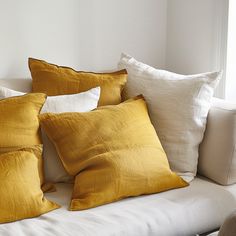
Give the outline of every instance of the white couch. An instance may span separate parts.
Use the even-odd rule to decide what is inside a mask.
[[[228,153],[225,155],[219,151],[226,147],[231,148],[229,145],[233,146],[231,152],[233,161],[234,156],[235,131],[231,132],[234,127],[234,121],[225,119],[230,113],[234,115],[236,106],[230,105],[223,101],[217,100],[213,104],[209,114],[206,133],[202,144],[200,148],[200,159],[199,170],[205,177],[198,176],[191,182],[189,187],[169,191],[161,193],[130,198],[88,210],[80,211],[67,211],[73,185],[64,183],[56,184],[57,192],[46,194],[47,198],[61,204],[62,208],[48,213],[39,217],[6,224],[0,224],[0,236],[26,236],[30,235],[37,236],[51,236],[56,235],[81,236],[92,236],[96,235],[101,236],[111,235],[134,236],[165,236],[178,235],[180,236],[202,234],[218,229],[225,219],[236,207],[236,184],[225,186],[219,184],[225,184],[234,182],[234,177],[228,178],[235,170],[224,169],[230,158]],[[19,79],[13,80],[9,79],[7,80],[0,80],[0,85],[23,92],[31,91],[31,80],[23,79]],[[214,182],[206,177],[207,176],[219,183]],[[224,129],[225,124],[231,126]],[[230,144],[227,140],[233,141]]]

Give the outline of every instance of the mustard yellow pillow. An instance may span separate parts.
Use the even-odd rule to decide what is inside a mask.
[[[41,142],[39,127],[38,115],[44,103],[46,98],[46,94],[37,93],[31,94],[3,99],[0,100],[0,148],[5,147],[28,146],[40,144]]]
[[[113,202],[126,197],[160,192],[171,189],[183,187],[188,185],[184,180],[170,170],[167,158],[149,118],[146,103],[142,97],[138,97],[115,106],[106,106],[90,112],[82,113],[42,114],[40,117],[41,125],[55,145],[66,170],[72,175],[76,176],[75,181],[70,210],[82,210],[108,203]]]
[[[45,93],[50,96],[79,93],[84,92],[88,90],[99,86],[101,89],[101,93],[99,102],[99,106],[102,105],[119,104],[121,101],[121,93],[125,84],[127,80],[127,74],[126,70],[117,71],[112,73],[98,73],[78,71],[73,70],[72,68],[54,65],[38,59],[29,58],[29,67],[31,72],[32,80],[32,88],[33,92],[40,92]]]
[[[39,150],[34,147],[11,152],[0,154],[0,223],[5,223],[23,219],[28,218],[35,217],[55,209],[59,208],[59,205],[45,199],[42,191],[40,188],[40,181],[38,169],[38,162],[39,160],[37,156]]]
[[[44,103],[46,98],[46,94],[37,93],[31,94],[3,99],[0,100],[0,154],[9,152],[24,147],[36,145],[41,144],[41,139],[39,125],[38,115]],[[43,164],[41,154],[37,147],[35,147],[35,153],[36,151],[39,158],[39,171],[42,185],[44,183]],[[52,185],[46,185],[42,186],[43,191],[53,190]]]

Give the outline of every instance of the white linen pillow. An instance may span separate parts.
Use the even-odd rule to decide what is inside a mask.
[[[97,108],[98,101],[100,96],[100,86],[81,93],[69,95],[48,96],[44,105],[42,108],[41,113],[51,112],[51,113],[74,112],[85,112],[90,111]],[[53,144],[42,130],[43,150],[44,164],[45,176],[45,180],[49,182],[67,182],[71,181],[74,177],[68,175],[63,166]],[[20,96],[26,94],[21,92],[9,89],[4,87],[0,87],[0,99],[6,98],[14,96]]]
[[[171,169],[181,176],[189,182],[193,179],[197,172],[198,154],[199,145],[202,141],[206,123],[206,120],[214,90],[221,76],[221,72],[216,72],[192,75],[188,76],[177,74],[163,70],[159,70],[137,61],[132,57],[122,53],[118,66],[120,70],[124,68],[128,71],[128,80],[124,91],[125,98],[133,97],[139,94],[143,94],[147,102],[149,109],[150,117],[168,157]]]

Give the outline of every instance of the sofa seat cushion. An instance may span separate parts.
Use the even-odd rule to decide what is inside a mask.
[[[43,236],[56,235],[78,236],[109,235],[136,236],[169,235],[167,236],[178,235],[193,235],[197,233],[209,232],[220,227],[227,215],[231,213],[236,206],[236,185],[224,187],[198,177],[191,183],[189,187],[178,189],[156,194],[130,198],[88,210],[71,212],[67,210],[70,200],[73,184],[57,184],[57,192],[45,194],[47,198],[60,204],[62,208],[55,210],[37,218],[25,220],[7,224],[0,224],[0,235],[4,235],[13,236],[17,235],[21,236],[26,235]]]

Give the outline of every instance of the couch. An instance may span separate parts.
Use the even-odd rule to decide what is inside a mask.
[[[7,236],[21,236],[25,235],[44,236],[60,235],[77,236],[109,235],[136,236],[145,236],[158,235],[162,236],[181,235],[179,236],[190,235],[205,234],[218,229],[224,221],[227,216],[236,208],[236,185],[224,179],[225,176],[229,178],[228,173],[224,173],[224,168],[228,163],[228,154],[221,153],[220,159],[214,159],[215,155],[219,156],[219,150],[223,150],[231,148],[232,162],[234,155],[234,137],[236,133],[234,129],[234,121],[227,118],[235,115],[236,105],[229,104],[225,101],[218,99],[213,99],[212,106],[209,112],[207,126],[204,139],[200,147],[199,166],[199,175],[192,181],[188,187],[155,194],[129,198],[113,203],[87,210],[81,211],[68,211],[68,204],[73,186],[68,183],[60,183],[56,184],[57,191],[52,193],[46,193],[47,198],[60,204],[62,208],[48,213],[39,217],[0,225],[0,235]],[[23,92],[28,92],[31,88],[31,79],[1,79],[0,85]]]

